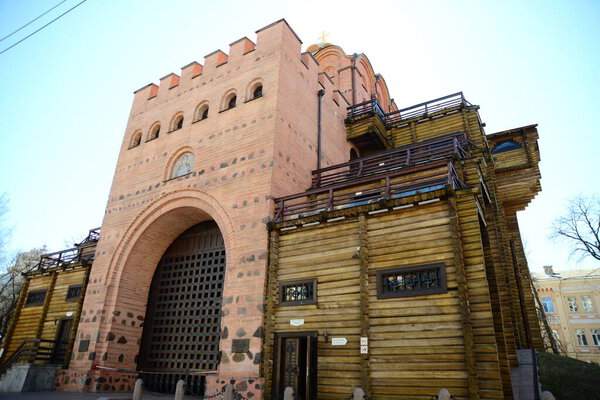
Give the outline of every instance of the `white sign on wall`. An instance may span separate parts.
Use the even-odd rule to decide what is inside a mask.
[[[368,354],[368,346],[366,345],[361,345],[360,348],[360,353],[363,354]]]
[[[302,326],[304,323],[304,319],[293,319],[291,320],[290,321],[290,325],[293,326]]]
[[[332,338],[331,343],[332,345],[337,346],[342,346],[347,344],[348,342],[346,338],[340,337],[336,337],[338,338]]]
[[[360,345],[363,346],[368,346],[368,338],[366,337],[361,337],[360,340]]]

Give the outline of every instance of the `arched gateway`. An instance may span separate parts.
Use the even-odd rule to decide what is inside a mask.
[[[156,269],[149,292],[147,309],[137,369],[148,373],[144,374],[144,384],[152,390],[164,392],[173,392],[177,381],[182,378],[187,380],[187,392],[197,394],[202,394],[204,386],[202,371],[216,370],[219,363],[220,314],[226,259],[223,237],[215,221],[208,221],[193,226],[180,235],[165,252]]]

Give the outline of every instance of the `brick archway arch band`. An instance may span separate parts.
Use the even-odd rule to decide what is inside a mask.
[[[198,223],[211,219],[216,222],[222,234],[229,259],[235,259],[234,236],[234,229],[230,218],[225,210],[215,198],[199,190],[193,189],[182,189],[165,194],[151,203],[141,212],[136,216],[123,235],[111,260],[110,265],[104,277],[104,283],[109,285],[114,282],[120,282],[121,276],[130,260],[132,253],[141,246],[150,248],[153,253],[159,254],[157,260],[176,237],[188,228]],[[165,232],[159,235],[158,228],[164,225],[171,225],[176,221],[181,221],[182,225],[169,229],[169,233]],[[147,242],[153,239],[158,239],[158,244],[155,240],[152,244],[141,242]],[[152,238],[147,237],[150,234]]]

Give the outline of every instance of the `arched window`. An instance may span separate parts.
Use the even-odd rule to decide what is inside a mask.
[[[263,96],[263,86],[262,82],[260,78],[255,78],[257,79],[252,80],[247,87],[246,92],[246,101],[250,101],[259,98]]]
[[[253,94],[253,98],[258,98],[262,97],[263,93],[263,89],[262,85],[258,85],[254,90]]]
[[[516,142],[508,140],[498,145],[492,150],[492,154],[502,153],[503,152],[522,148],[522,145]]]
[[[131,148],[139,146],[141,142],[142,132],[140,131],[136,131],[132,136],[129,148]]]
[[[174,116],[171,121],[170,132],[181,129],[183,125],[184,118],[182,113],[179,113]]]
[[[225,93],[225,94],[222,99],[220,106],[220,112],[225,111],[236,107],[237,99],[237,94],[235,90],[232,89]]]
[[[233,95],[228,101],[227,109],[231,109],[235,107],[236,106],[237,96],[235,95]]]
[[[160,124],[156,124],[151,128],[150,133],[148,137],[148,140],[152,140],[158,138],[160,134]]]
[[[194,122],[195,122],[206,119],[208,116],[209,110],[209,106],[207,102],[202,102],[197,106],[195,111],[194,114]]]
[[[170,177],[171,179],[179,177],[191,173],[193,169],[194,159],[194,155],[190,152],[185,152],[174,162]]]

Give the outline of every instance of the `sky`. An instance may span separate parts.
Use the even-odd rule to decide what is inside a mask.
[[[46,245],[50,251],[60,250],[85,237],[88,230],[101,224],[134,91],[194,61],[203,62],[204,56],[219,48],[227,53],[230,43],[244,36],[256,41],[255,31],[284,17],[303,41],[303,49],[318,41],[322,32],[328,32],[327,41],[341,46],[348,53],[365,53],[377,72],[382,74],[397,105],[402,108],[461,90],[472,104],[477,104],[487,133],[538,123],[543,190],[518,217],[531,270],[540,272],[543,265],[554,265],[556,270],[599,268],[598,261],[570,258],[568,248],[548,239],[552,222],[565,211],[568,200],[574,196],[599,193],[600,134],[596,118],[600,109],[600,1],[587,0],[505,1],[294,1],[88,0],[68,14],[0,56],[0,193],[9,196],[9,211],[4,224],[12,229],[9,245],[11,252]],[[0,37],[4,37],[57,4],[62,0],[0,0]],[[69,0],[15,35],[0,41],[1,51],[82,1]]]

